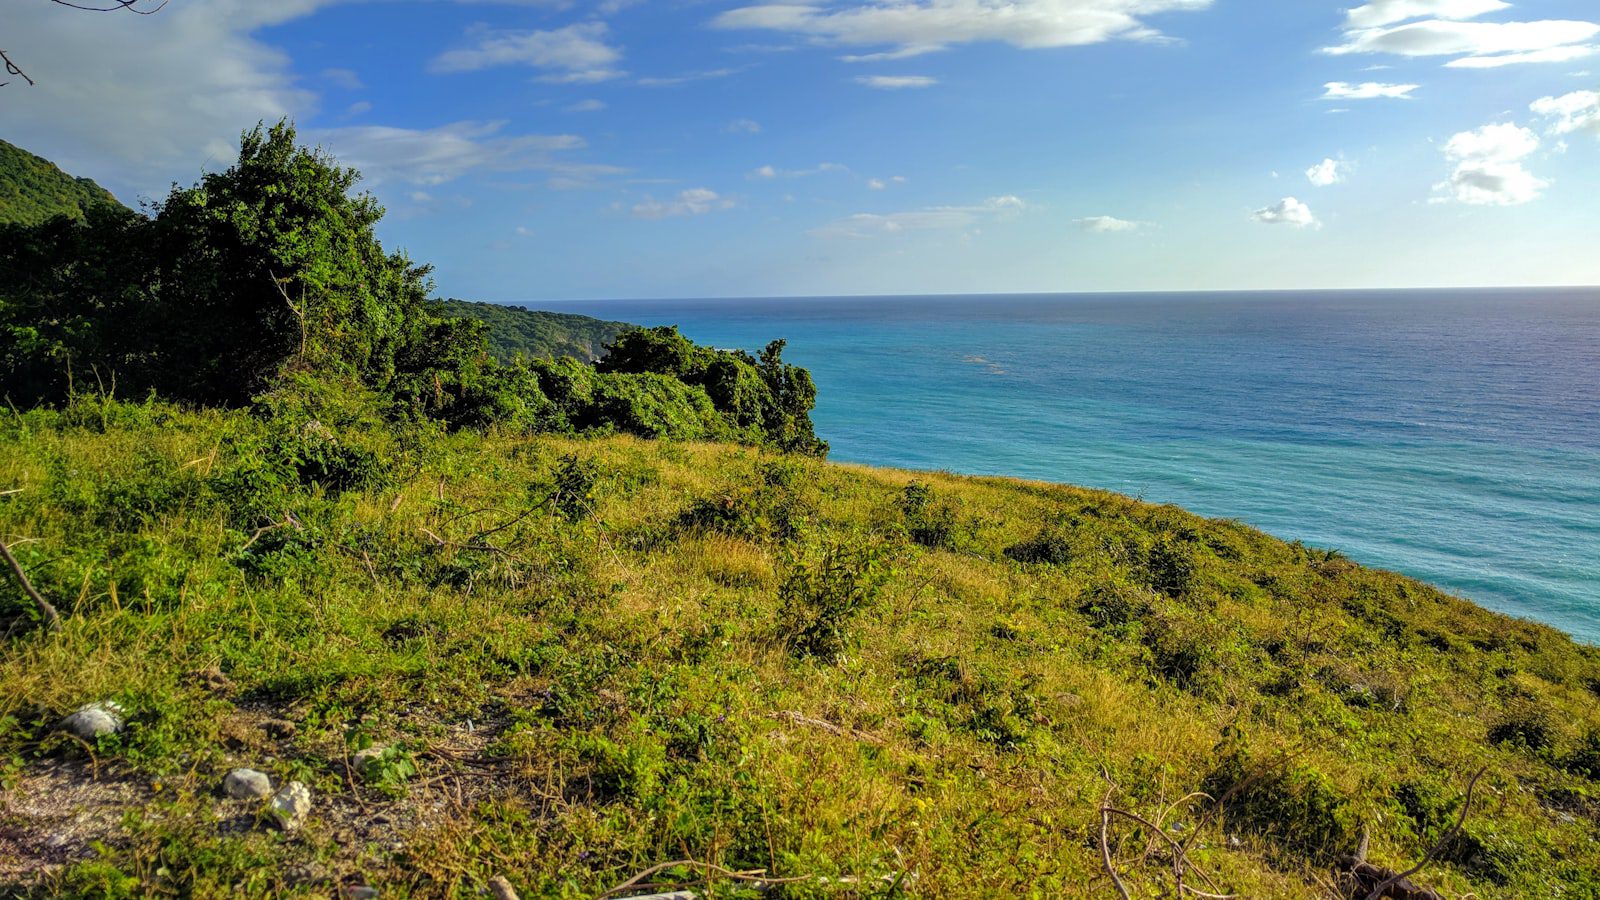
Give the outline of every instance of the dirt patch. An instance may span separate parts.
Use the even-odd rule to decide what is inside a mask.
[[[26,768],[12,789],[0,793],[0,886],[30,884],[57,868],[93,856],[92,842],[114,843],[119,836],[121,817],[126,810],[143,805],[153,795],[148,779],[97,768],[87,761],[51,760]]]

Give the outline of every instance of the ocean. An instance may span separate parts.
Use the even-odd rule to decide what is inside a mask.
[[[756,350],[774,337],[787,339],[786,359],[810,368],[820,390],[814,420],[834,459],[885,466],[1018,476],[1104,488],[1253,525],[1280,537],[1340,551],[1358,562],[1404,572],[1496,610],[1548,623],[1591,643],[1600,642],[1600,288],[1565,289],[833,298],[539,303],[542,307],[646,324],[675,324],[700,344]]]

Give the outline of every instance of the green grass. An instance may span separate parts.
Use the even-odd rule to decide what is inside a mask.
[[[1115,896],[1100,863],[1100,802],[1165,821],[1227,894],[1327,897],[1331,862],[1370,831],[1374,861],[1405,869],[1451,825],[1472,771],[1488,766],[1463,832],[1417,879],[1455,896],[1600,898],[1600,654],[1546,627],[1497,615],[1413,581],[1224,522],[1077,487],[846,466],[729,445],[397,431],[282,434],[248,414],[81,401],[60,412],[6,413],[0,427],[1,534],[66,620],[59,634],[39,631],[11,582],[1,596],[0,778],[15,799],[54,771],[122,786],[100,844],[45,858],[39,818],[0,803],[0,845],[26,861],[0,892],[95,896],[328,896],[335,884],[374,883],[389,897],[474,897],[497,874],[528,896],[593,897],[656,864],[684,859],[798,879],[768,896]],[[280,835],[214,792],[234,764],[308,782],[318,804],[303,832]],[[1131,822],[1116,822],[1109,847],[1134,897],[1160,896],[1171,864]],[[86,749],[51,728],[70,709],[108,698],[129,710],[128,731]],[[376,784],[353,775],[348,759],[365,746],[387,747]],[[693,882],[705,873],[682,865],[657,877]],[[1221,811],[1193,791],[1219,796],[1244,781]],[[738,883],[717,879],[713,896],[740,896]]]

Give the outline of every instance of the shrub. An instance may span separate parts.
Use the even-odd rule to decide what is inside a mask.
[[[1562,767],[1567,771],[1600,782],[1600,730],[1590,730],[1578,745],[1562,762]]]
[[[1228,797],[1224,812],[1227,828],[1249,830],[1271,842],[1282,852],[1326,862],[1357,847],[1359,829],[1353,809],[1325,774],[1306,764],[1265,763],[1252,760],[1247,751],[1237,749],[1227,752],[1200,788],[1216,798]]]
[[[1191,543],[1168,536],[1163,536],[1154,542],[1147,553],[1145,571],[1147,583],[1155,590],[1176,598],[1185,597],[1193,587],[1198,567],[1196,554]]]
[[[1004,553],[1008,557],[1021,563],[1059,565],[1066,565],[1072,561],[1073,553],[1068,537],[1061,531],[1047,528],[1031,539],[1006,547]]]
[[[1078,611],[1088,617],[1092,625],[1098,628],[1112,628],[1124,626],[1145,619],[1152,611],[1152,597],[1145,590],[1118,582],[1103,582],[1089,589],[1079,602]]]
[[[1537,752],[1549,751],[1554,743],[1554,731],[1549,708],[1534,700],[1519,698],[1511,703],[1500,718],[1488,729],[1487,737],[1490,742],[1499,745],[1509,744]]]
[[[789,571],[779,588],[780,620],[788,646],[795,655],[831,661],[843,653],[852,643],[851,626],[860,613],[874,602],[890,575],[880,547],[833,540],[824,544],[816,558],[808,560],[792,555],[788,561]]]
[[[931,549],[955,550],[975,532],[974,523],[960,521],[958,504],[937,496],[929,484],[914,482],[904,488],[899,503],[908,537],[916,544]]]
[[[574,454],[567,454],[561,458],[552,475],[551,495],[553,507],[569,521],[577,521],[590,515],[595,508],[597,488],[600,480],[598,467],[593,461],[583,459]]]

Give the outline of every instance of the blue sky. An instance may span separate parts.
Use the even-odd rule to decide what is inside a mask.
[[[4,46],[38,84],[0,88],[0,135],[101,181],[131,203],[225,165],[234,136],[259,119],[295,118],[303,135],[359,168],[390,211],[383,238],[436,265],[440,294],[491,300],[963,292],[1600,284],[1600,11],[1591,0],[1380,0],[1362,5],[1314,0],[948,0],[898,3],[628,0],[275,0],[175,0],[151,17],[76,12],[39,0],[12,0]]]

